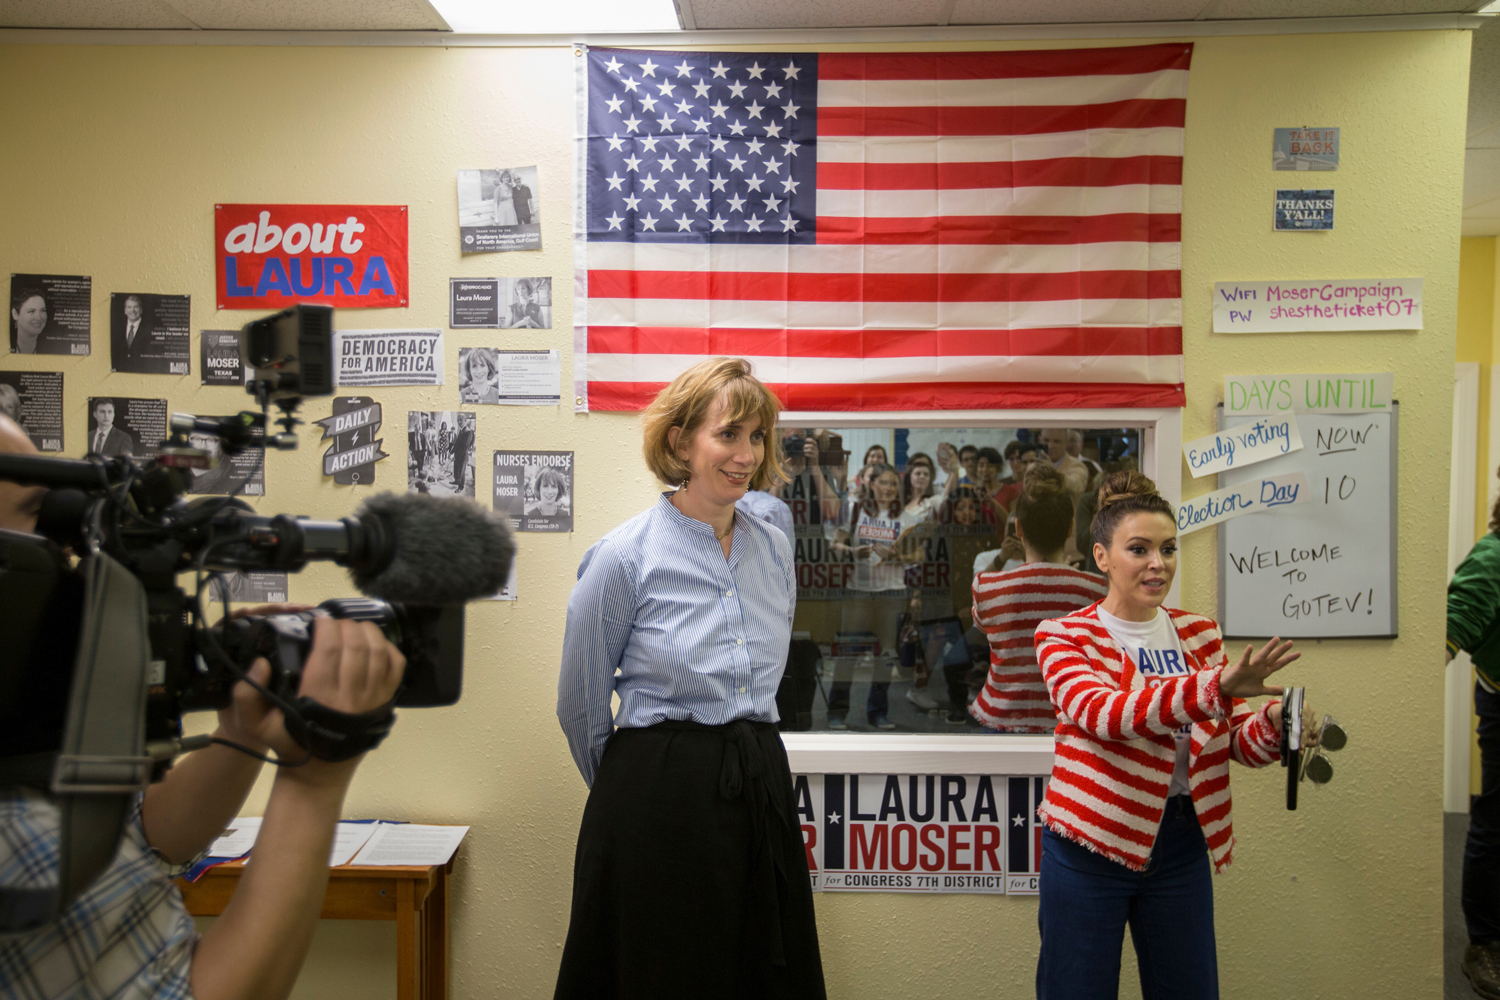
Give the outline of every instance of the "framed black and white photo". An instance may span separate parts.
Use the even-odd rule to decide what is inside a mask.
[[[475,498],[475,459],[474,455],[476,420],[475,413],[463,411],[408,411],[408,487],[410,491],[442,496],[458,495]]]
[[[91,278],[87,276],[72,276],[11,273],[10,351],[16,354],[54,354],[83,356],[91,353]]]
[[[167,401],[163,399],[120,397],[88,397],[88,453],[108,458],[127,456],[140,460],[154,458],[167,434]]]
[[[538,172],[535,166],[499,169],[459,170],[457,174],[461,252],[468,253],[513,250],[538,250],[542,248],[538,199]]]
[[[64,449],[63,416],[63,372],[0,371],[0,411],[20,425],[40,451],[58,452]]]
[[[190,297],[185,295],[167,295],[131,292],[110,294],[111,371],[136,373],[184,375],[190,372],[191,335],[190,330]]]

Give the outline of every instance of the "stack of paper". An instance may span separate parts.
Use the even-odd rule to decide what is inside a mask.
[[[343,821],[338,824],[330,856],[329,866],[350,864],[385,866],[443,864],[450,860],[470,827],[420,825],[385,821]],[[241,858],[252,850],[263,819],[259,817],[236,818],[209,849],[209,858],[220,860]]]

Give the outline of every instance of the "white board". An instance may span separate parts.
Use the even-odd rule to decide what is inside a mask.
[[[1226,636],[1303,638],[1394,637],[1397,633],[1396,552],[1396,484],[1397,406],[1389,412],[1360,414],[1301,414],[1297,418],[1304,445],[1301,451],[1219,475],[1220,487],[1233,486],[1246,479],[1303,471],[1311,493],[1311,502],[1239,518],[1219,524],[1219,620]],[[1254,417],[1224,417],[1220,408],[1220,425],[1232,426]]]

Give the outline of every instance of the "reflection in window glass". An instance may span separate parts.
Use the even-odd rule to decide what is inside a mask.
[[[778,701],[785,730],[992,733],[1051,731],[1050,718],[998,719],[993,696],[972,710],[975,699],[1010,684],[1025,687],[1024,673],[1037,670],[1028,637],[1013,623],[1027,611],[992,579],[979,623],[973,618],[975,574],[1039,569],[1050,558],[1085,572],[1094,572],[1087,533],[1099,480],[1110,471],[1139,467],[1142,429],[914,428],[819,428],[782,426],[778,431],[790,481],[774,491],[791,509],[798,590],[793,642]],[[1049,462],[1060,474],[1077,520],[1066,534],[1053,520],[1054,534],[1065,539],[1057,553],[1029,552],[1015,531],[1023,475],[1032,462]],[[1074,586],[1079,605],[1093,602],[1090,579]],[[997,645],[996,670],[991,672],[991,641]],[[1039,692],[1040,673],[1032,674],[1031,690]]]

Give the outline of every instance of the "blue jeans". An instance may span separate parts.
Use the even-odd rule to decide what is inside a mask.
[[[1189,796],[1169,798],[1146,871],[1138,872],[1047,830],[1043,834],[1038,923],[1042,940],[1036,978],[1037,1000],[1113,1000],[1117,998],[1124,933],[1128,922],[1137,957],[1144,1000],[1218,1000],[1218,986],[1210,863],[1205,841]]]
[[[1500,941],[1500,694],[1490,693],[1477,683],[1474,690],[1475,711],[1479,719],[1477,730],[1481,761],[1481,793],[1471,801],[1469,830],[1464,856],[1462,880],[1462,905],[1471,944],[1484,944]]]

